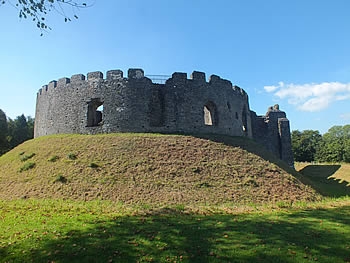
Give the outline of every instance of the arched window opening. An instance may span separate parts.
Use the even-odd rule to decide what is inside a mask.
[[[209,126],[213,125],[211,113],[207,106],[204,106],[204,119],[205,125],[209,125]]]
[[[99,99],[93,99],[89,102],[88,103],[87,122],[87,126],[89,127],[93,127],[101,125],[103,118],[103,102]]]
[[[203,109],[204,115],[204,124],[208,126],[216,126],[218,122],[218,119],[216,107],[214,103],[213,102],[209,102],[205,104]]]
[[[248,134],[247,125],[247,111],[245,107],[244,106],[242,113],[242,128],[244,135],[247,135]]]

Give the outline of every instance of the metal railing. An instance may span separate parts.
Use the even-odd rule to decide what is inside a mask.
[[[165,84],[166,80],[172,77],[168,75],[146,75],[144,76],[152,80],[153,83],[164,84]]]

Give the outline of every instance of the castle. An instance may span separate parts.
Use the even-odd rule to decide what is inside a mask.
[[[246,92],[229,81],[212,74],[207,83],[205,73],[194,71],[189,80],[186,73],[175,73],[162,84],[153,83],[151,79],[146,77],[142,69],[129,69],[127,79],[121,70],[112,70],[107,72],[104,80],[102,72],[92,72],[87,74],[87,80],[83,74],[74,75],[70,78],[62,78],[57,81],[52,81],[40,89],[37,95],[34,137],[46,135],[63,133],[90,134],[120,132],[145,132],[199,134],[221,134],[233,136],[245,136],[255,140],[288,164],[293,167],[293,157],[291,147],[290,127],[285,112],[279,110],[278,104],[270,108],[265,116],[257,116],[255,112],[250,110]]]

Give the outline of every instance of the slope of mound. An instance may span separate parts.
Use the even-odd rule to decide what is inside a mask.
[[[258,203],[282,201],[314,200],[319,197],[313,190],[279,167],[239,147],[190,136],[143,134],[110,134],[106,135],[61,135],[41,137],[26,142],[0,157],[0,199],[29,198],[58,198],[84,200],[104,199],[126,203],[141,204],[218,204],[231,202],[242,203]],[[242,140],[242,138],[231,138],[232,142]],[[245,143],[254,143],[245,139]]]

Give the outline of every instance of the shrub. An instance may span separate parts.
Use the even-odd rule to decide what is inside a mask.
[[[73,153],[70,153],[67,155],[68,159],[72,160],[76,160],[77,159],[77,155]]]
[[[56,155],[53,156],[48,159],[49,162],[55,162],[60,158]]]
[[[65,183],[67,182],[67,178],[60,174],[58,175],[57,175],[54,181],[56,184],[56,182]]]
[[[89,167],[92,168],[98,168],[99,166],[99,165],[93,162],[89,164]]]
[[[23,163],[24,162],[30,159],[35,156],[35,153],[32,153],[28,155],[21,155],[20,159]]]
[[[25,163],[20,169],[20,172],[26,171],[35,167],[35,163],[33,162],[27,162],[29,163]]]

